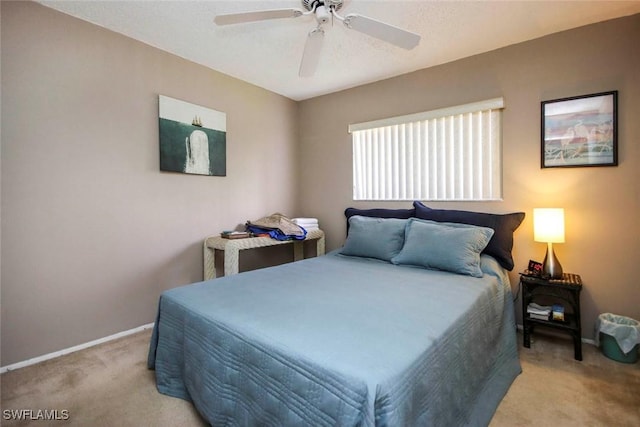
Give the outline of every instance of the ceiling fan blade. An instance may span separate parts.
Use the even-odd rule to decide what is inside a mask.
[[[421,36],[400,28],[371,18],[356,14],[350,14],[344,17],[344,24],[349,28],[355,30],[405,49],[409,50],[417,46],[419,43]]]
[[[219,25],[227,25],[250,22],[265,20],[287,18],[295,18],[303,15],[303,11],[295,8],[288,9],[278,9],[258,11],[246,12],[227,14],[215,15],[214,22]]]
[[[313,75],[316,69],[319,59],[324,37],[324,31],[319,27],[309,32],[305,46],[303,55],[299,70],[299,77],[309,77]]]

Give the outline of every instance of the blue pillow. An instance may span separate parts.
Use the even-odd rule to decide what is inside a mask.
[[[480,267],[480,255],[495,232],[491,228],[472,226],[461,224],[449,224],[413,219],[409,219],[406,227],[405,242],[401,252],[390,261],[394,264],[404,264],[420,266],[431,269],[436,269],[476,277],[482,277],[483,273]]]
[[[378,218],[359,216],[352,216],[349,220],[350,227],[346,242],[340,253],[344,255],[375,258],[390,262],[392,258],[400,252],[404,242],[406,219],[382,218]]]
[[[413,202],[416,212],[417,218],[441,222],[459,223],[491,228],[494,230],[494,234],[484,252],[497,260],[502,267],[510,271],[514,269],[514,263],[511,252],[513,247],[513,234],[525,218],[525,212],[520,212],[505,214],[493,214],[469,211],[436,209],[431,209],[418,201]]]

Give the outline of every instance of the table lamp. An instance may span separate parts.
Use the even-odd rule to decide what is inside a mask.
[[[563,272],[562,267],[555,254],[552,245],[554,243],[565,243],[564,226],[564,209],[560,208],[536,208],[534,211],[534,241],[539,242],[547,243],[547,251],[543,263],[543,276],[556,279],[562,278]]]

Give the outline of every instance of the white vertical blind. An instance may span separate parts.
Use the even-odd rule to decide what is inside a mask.
[[[429,112],[365,123],[350,126],[353,144],[353,199],[358,200],[498,200],[502,198],[501,121],[502,98]]]

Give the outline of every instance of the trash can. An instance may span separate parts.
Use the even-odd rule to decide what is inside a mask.
[[[599,315],[596,324],[596,342],[601,348],[604,355],[613,360],[624,363],[636,363],[638,359],[638,348],[640,344],[640,322],[628,317],[607,313]]]

